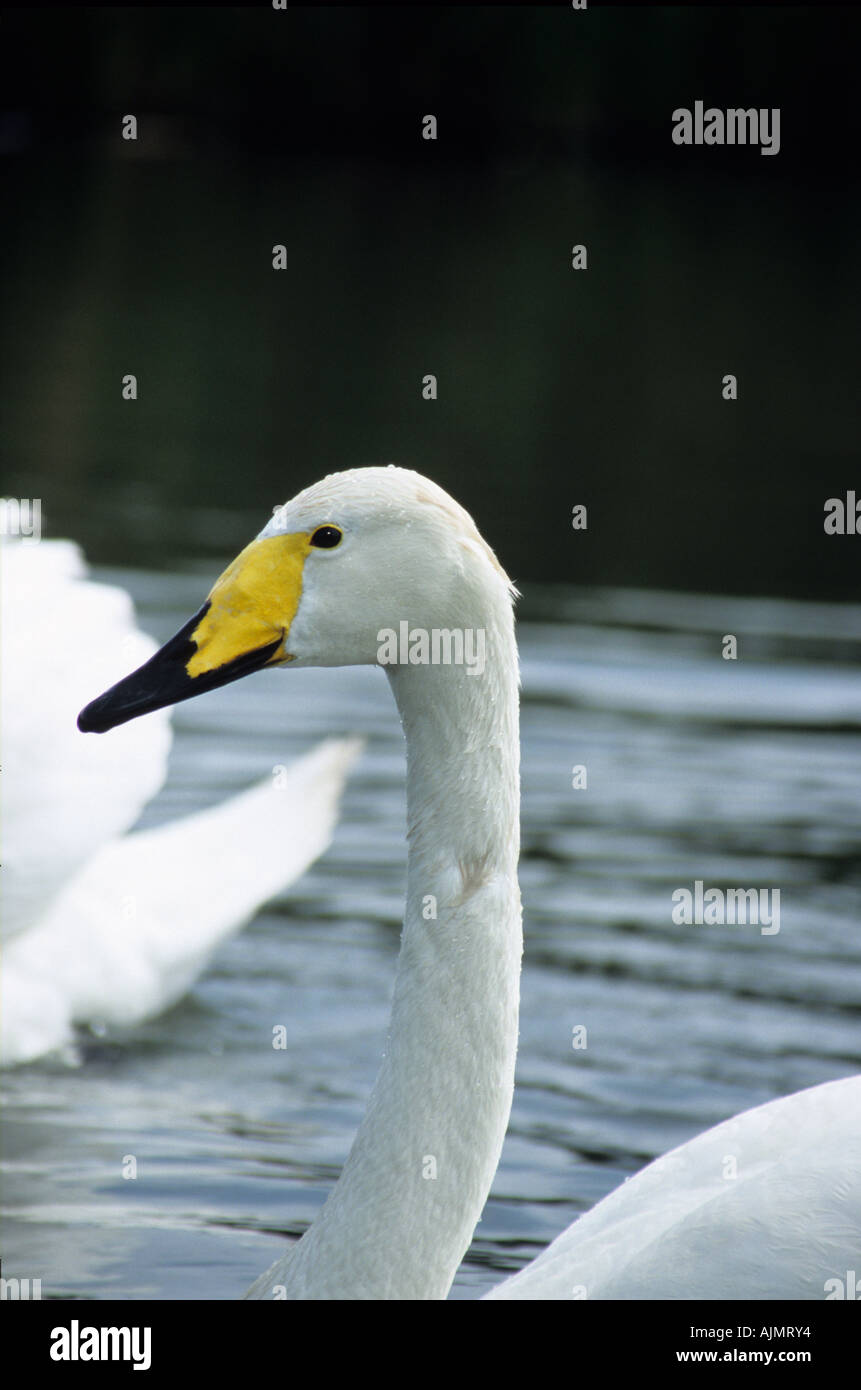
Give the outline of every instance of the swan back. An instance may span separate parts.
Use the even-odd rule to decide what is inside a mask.
[[[656,1160],[576,1221],[522,1272],[508,1279],[485,1296],[491,1299],[825,1299],[830,1279],[845,1279],[847,1259],[861,1248],[861,1076],[826,1083],[737,1115]]]

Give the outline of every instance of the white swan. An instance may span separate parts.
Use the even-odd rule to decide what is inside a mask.
[[[242,924],[266,900],[298,876],[329,845],[344,777],[358,747],[354,740],[330,740],[277,776],[211,809],[147,831],[124,834],[165,779],[171,737],[168,712],[122,731],[114,745],[87,746],[74,728],[75,713],[93,684],[115,678],[130,660],[144,660],[157,645],[136,628],[130,597],[117,587],[88,582],[81,552],[71,542],[43,541],[38,544],[7,541],[2,544],[2,629],[3,843],[2,896],[4,945],[0,983],[0,1060],[5,1066],[22,1063],[71,1044],[75,1023],[129,1026],[162,1011],[185,993],[217,944]],[[205,896],[194,890],[201,881],[208,883]]]
[[[217,582],[203,608],[155,658],[82,711],[81,729],[100,731],[265,665],[299,666],[377,663],[386,631],[406,623],[413,660],[422,653],[419,631],[481,629],[486,641],[486,668],[406,661],[386,667],[407,740],[409,860],[406,911],[389,1035],[379,1076],[339,1181],[311,1229],[248,1292],[252,1298],[335,1299],[444,1299],[474,1231],[496,1169],[513,1095],[522,925],[518,886],[518,676],[510,584],[468,515],[441,488],[412,472],[389,467],[334,474],[290,501]],[[528,1269],[502,1283],[492,1296],[519,1299],[788,1297],[825,1298],[828,1279],[842,1279],[861,1254],[861,1077],[837,1081],[761,1107],[708,1132],[647,1168],[566,1231]]]

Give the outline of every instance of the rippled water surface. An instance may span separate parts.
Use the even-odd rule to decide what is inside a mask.
[[[469,1299],[529,1260],[561,1229],[651,1158],[733,1113],[793,1090],[859,1071],[861,1059],[861,697],[861,608],[627,592],[527,591],[521,624],[525,948],[520,1049],[512,1120],[492,1194],[451,1296]],[[368,748],[349,784],[333,847],[293,889],[220,950],[188,997],[169,1013],[124,1036],[82,1038],[79,1065],[47,1060],[7,1074],[4,1134],[4,1274],[42,1279],[44,1297],[234,1298],[311,1222],[338,1174],[369,1093],[383,1045],[398,942],[405,874],[403,742],[387,683],[379,670],[267,672],[176,708],[170,779],[141,822],[150,825],[215,803],[331,733],[365,734]],[[708,887],[780,888],[780,932],[764,936],[757,926],[675,926],[670,895],[698,879]],[[212,576],[104,572],[134,592],[142,626],[165,639],[197,608]],[[723,634],[737,634],[741,660],[721,660]],[[271,1019],[287,1026],[286,1050],[271,1047]],[[122,1181],[121,1160],[137,1156],[138,1180]],[[587,767],[588,789],[571,788],[575,764]],[[587,1048],[571,1046],[577,1025],[587,1028]]]

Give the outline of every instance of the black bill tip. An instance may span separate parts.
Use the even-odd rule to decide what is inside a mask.
[[[77,727],[82,732],[104,733],[139,716],[185,700],[228,683],[264,666],[276,652],[282,641],[280,637],[271,643],[239,657],[212,670],[193,677],[188,674],[187,665],[198,649],[192,635],[209,609],[209,601],[147,662],[87,705],[78,716]]]

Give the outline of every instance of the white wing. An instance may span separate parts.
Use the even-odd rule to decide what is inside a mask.
[[[359,740],[329,740],[273,778],[208,810],[148,831],[123,835],[164,780],[170,737],[168,710],[122,726],[105,739],[84,738],[75,727],[77,711],[96,693],[151,656],[156,644],[136,629],[131,601],[123,591],[87,581],[80,551],[68,541],[3,546],[3,919],[7,937],[0,976],[0,1060],[6,1065],[24,1062],[69,1043],[74,1023],[133,1024],[172,1005],[187,990],[218,943],[240,928],[262,903],[296,879],[329,845],[346,774],[362,746]]]
[[[187,991],[218,944],[240,928],[264,902],[297,878],[329,846],[345,777],[362,746],[360,740],[330,740],[295,762],[277,782],[271,778],[209,810],[116,840],[101,849],[62,892],[37,926],[11,940],[4,953],[2,984],[2,1055],[5,1063],[22,1062],[69,1041],[73,1023],[134,1024],[169,1007]]]
[[[848,1269],[861,1267],[861,1076],[822,1084],[742,1113],[656,1160],[576,1221],[529,1266],[485,1295],[489,1299],[545,1300],[600,1299],[824,1299],[830,1291],[827,1280],[845,1281]]]
[[[3,935],[7,939],[36,922],[61,886],[102,844],[128,829],[164,782],[171,739],[169,710],[159,711],[150,719],[134,721],[117,730],[117,742],[83,737],[76,728],[77,713],[88,700],[153,654],[158,644],[137,629],[131,598],[118,588],[88,581],[80,548],[68,541],[4,541],[0,549],[0,655],[0,730],[2,734],[2,874],[0,878]]]

